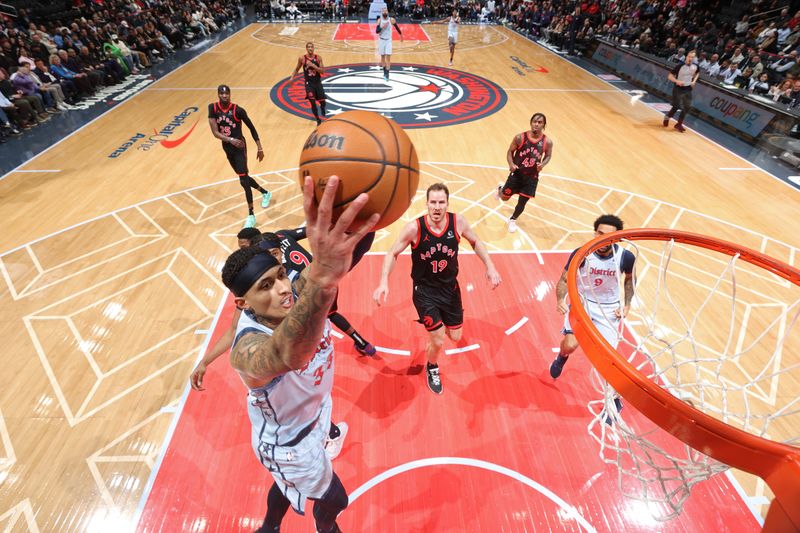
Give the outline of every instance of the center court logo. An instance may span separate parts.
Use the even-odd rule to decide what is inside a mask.
[[[364,110],[377,112],[393,119],[404,128],[420,128],[444,126],[464,123],[488,116],[503,108],[507,100],[507,95],[499,86],[482,77],[449,68],[407,64],[393,64],[389,81],[384,81],[382,67],[370,64],[351,64],[327,67],[323,83],[327,100],[327,116],[331,117],[349,110]],[[294,80],[284,79],[272,88],[270,95],[273,102],[285,111],[304,118],[313,119],[306,96],[303,78],[299,77]]]
[[[135,145],[137,150],[148,151],[156,145],[160,145],[168,149],[175,148],[184,142],[197,126],[198,120],[181,136],[171,140],[171,137],[184,123],[191,115],[199,111],[198,107],[188,107],[184,111],[177,115],[175,115],[171,121],[159,130],[154,129],[153,134],[149,135],[137,132],[119,146],[111,153],[106,157],[111,158],[118,158]]]

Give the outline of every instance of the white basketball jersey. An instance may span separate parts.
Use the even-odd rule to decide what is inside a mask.
[[[330,322],[326,320],[322,338],[314,355],[304,368],[279,375],[262,387],[250,389],[247,400],[247,407],[252,426],[254,447],[258,448],[260,443],[276,446],[284,445],[294,440],[302,430],[317,421],[328,425],[328,421],[319,421],[323,408],[323,403],[329,403],[333,383],[334,359]],[[237,324],[234,346],[244,334],[253,333],[273,334],[273,330],[257,322],[250,311],[244,311]]]
[[[578,272],[578,288],[583,298],[590,302],[602,304],[620,304],[620,279],[623,273],[632,273],[635,259],[633,253],[614,244],[610,255],[604,257],[599,255],[595,252],[586,257]]]
[[[459,23],[458,25],[457,19],[451,16],[449,20],[448,27],[448,34],[450,35],[457,36]]]
[[[379,19],[379,23],[381,26],[381,30],[379,34],[379,38],[383,40],[392,40],[392,30],[391,19],[392,18],[388,17],[384,20],[382,16]]]

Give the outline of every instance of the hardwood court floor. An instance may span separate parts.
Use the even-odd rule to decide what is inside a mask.
[[[5,229],[0,236],[2,284],[0,334],[7,344],[1,359],[7,384],[0,393],[0,525],[13,531],[133,531],[165,443],[185,398],[188,377],[227,295],[217,275],[246,214],[242,193],[216,140],[209,133],[204,110],[221,82],[231,85],[234,101],[248,110],[268,151],[264,162],[250,161],[252,173],[274,192],[273,206],[257,211],[260,229],[294,227],[302,222],[295,169],[301,145],[313,124],[276,108],[268,99],[269,90],[291,72],[306,40],[314,40],[327,65],[374,62],[371,48],[332,40],[336,25],[251,25],[51,148],[0,181],[0,216]],[[454,68],[485,77],[504,88],[509,98],[504,108],[483,120],[449,127],[408,130],[424,163],[420,191],[436,180],[449,183],[453,209],[464,212],[492,251],[569,251],[589,238],[592,219],[604,212],[617,212],[629,226],[676,227],[734,240],[796,264],[799,239],[789,221],[798,220],[797,192],[759,170],[737,170],[751,165],[696,134],[663,129],[656,112],[546,50],[500,27],[463,26]],[[528,205],[517,234],[506,234],[505,221],[514,206],[495,202],[490,192],[505,176],[505,152],[513,135],[525,129],[534,110],[548,116],[547,134],[555,140],[554,158],[543,174],[537,198]],[[446,65],[445,26],[428,26],[429,42],[395,43],[394,61],[424,65]],[[187,136],[173,149],[156,142],[145,151],[134,147],[108,158],[134,136],[162,130],[174,122],[172,140]],[[372,251],[386,251],[396,235],[400,222],[380,232]],[[745,493],[758,502],[764,485],[743,479]],[[406,218],[421,214],[425,204],[419,194]],[[522,59],[534,69],[518,74],[512,56]],[[506,275],[503,291],[513,291],[518,280]],[[540,298],[553,302],[552,287],[544,286]],[[797,381],[777,384],[796,392]],[[576,461],[564,460],[559,469],[570,469]],[[353,314],[368,313],[370,301]],[[259,467],[244,456],[246,468]]]

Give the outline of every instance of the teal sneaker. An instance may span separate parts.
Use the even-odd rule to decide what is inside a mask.
[[[248,228],[255,227],[256,225],[256,219],[255,215],[249,215],[246,220],[245,224],[243,226],[244,228]]]
[[[272,193],[268,191],[269,192],[262,193],[262,200],[261,207],[266,209],[269,205],[272,197]]]

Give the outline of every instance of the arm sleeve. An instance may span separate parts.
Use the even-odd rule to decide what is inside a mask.
[[[623,273],[627,274],[631,274],[633,271],[635,261],[635,257],[633,253],[628,250],[623,250],[623,256],[621,262],[621,269]]]
[[[213,103],[208,105],[208,119],[215,118],[214,109],[214,105]]]
[[[569,267],[578,249],[576,249],[572,251],[568,258],[566,263],[564,267],[564,270],[568,270]]]
[[[239,106],[237,109],[239,117],[242,121],[249,129],[252,135],[254,140],[258,142],[260,140],[257,132],[252,122],[244,109]]]
[[[381,30],[380,19],[381,18],[379,18],[376,25],[376,34],[379,34]]]

